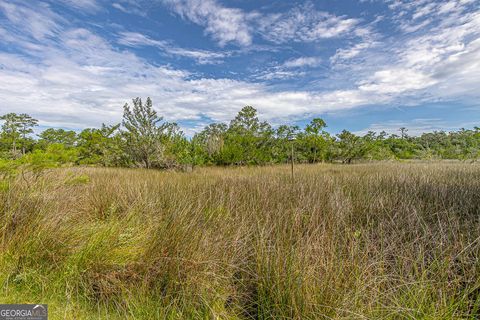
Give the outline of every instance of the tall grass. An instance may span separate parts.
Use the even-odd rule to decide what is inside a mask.
[[[454,163],[415,164],[381,163],[346,166],[328,165],[298,166],[294,182],[287,166],[252,168],[206,168],[184,173],[123,169],[83,168],[55,169],[38,178],[25,178],[14,181],[0,191],[0,303],[48,303],[52,319],[432,319],[474,319],[480,316],[480,169],[477,165]]]

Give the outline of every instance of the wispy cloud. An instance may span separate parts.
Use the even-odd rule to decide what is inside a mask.
[[[322,60],[318,57],[301,57],[299,58],[291,59],[287,61],[282,65],[287,68],[308,67],[314,67],[319,65],[321,61]]]
[[[332,63],[336,63],[342,61],[351,59],[357,57],[360,53],[366,49],[371,48],[379,44],[375,41],[365,41],[355,44],[354,46],[344,49],[341,48],[336,51],[335,55],[330,58],[330,59]]]
[[[397,27],[404,32],[410,33],[424,30],[424,28],[434,25],[439,21],[444,19],[454,22],[456,17],[461,18],[462,14],[467,8],[471,8],[472,6],[478,0],[426,0],[418,1],[396,0],[388,0],[390,9],[394,12],[394,18],[397,23]]]
[[[156,47],[166,54],[175,56],[179,56],[193,59],[202,64],[212,64],[221,63],[223,59],[231,54],[230,52],[216,52],[204,50],[198,50],[182,48],[172,45],[170,42],[162,40],[156,40],[142,34],[133,32],[121,32],[118,42],[123,45],[132,47],[145,46],[151,46]]]
[[[326,12],[316,10],[311,2],[302,6],[296,7],[285,13],[266,15],[259,19],[260,29],[264,38],[276,43],[283,43],[292,41],[297,42],[311,42],[323,39],[334,38],[353,31],[355,27],[359,22],[358,20],[341,16],[337,16]]]
[[[42,125],[81,128],[87,126],[97,126],[102,122],[110,123],[119,121],[121,117],[121,106],[133,96],[151,96],[161,114],[170,120],[200,119],[205,118],[217,121],[227,121],[244,105],[251,104],[259,108],[262,116],[266,119],[276,119],[298,117],[306,113],[317,113],[340,108],[348,108],[367,101],[366,97],[359,97],[357,93],[339,91],[326,94],[319,94],[303,91],[276,91],[264,84],[228,79],[217,79],[207,78],[193,79],[189,72],[153,65],[126,51],[118,51],[102,38],[85,29],[69,29],[62,32],[55,47],[45,45],[41,54],[42,60],[38,63],[33,63],[22,55],[4,53],[0,55],[0,96],[3,102],[9,109],[18,112],[27,112],[40,119]]]
[[[428,19],[437,14],[438,8],[442,8],[450,13],[420,31],[413,33],[407,30],[395,37],[360,42],[350,48],[337,50],[330,60],[334,68],[338,67],[340,73],[349,73],[357,77],[356,84],[358,90],[368,92],[377,95],[386,95],[394,97],[414,96],[418,105],[426,100],[457,99],[475,99],[480,85],[480,65],[479,61],[480,57],[480,14],[479,10],[462,11],[467,4],[454,0],[454,6],[448,6],[449,10],[444,6],[448,3],[433,3],[428,1],[418,2],[408,2],[396,1],[389,5],[397,12],[393,17],[393,21],[397,21],[401,15],[405,21],[410,18],[404,18],[412,14]],[[430,9],[418,11],[425,7]]]
[[[248,25],[249,16],[243,11],[239,9],[224,7],[214,0],[161,0],[167,5],[171,7],[171,9],[182,17],[206,28],[204,32],[210,35],[222,45],[232,42],[241,45],[249,45],[252,41],[249,24]]]
[[[294,78],[304,77],[307,74],[303,71],[294,71],[282,69],[274,68],[274,69],[262,72],[256,76],[257,79],[266,80],[286,80]]]
[[[359,20],[342,16],[338,16],[322,11],[317,11],[311,2],[295,7],[284,13],[271,13],[265,14],[255,11],[247,12],[237,8],[228,8],[213,0],[161,0],[177,14],[205,28],[205,32],[210,35],[222,45],[232,42],[244,46],[252,44],[254,35],[258,34],[265,39],[278,44],[288,42],[310,42],[337,37],[350,33],[355,34],[355,27],[359,24]]]
[[[133,14],[138,15],[143,17],[147,16],[147,10],[139,3],[134,0],[119,0],[122,2],[114,2],[110,5],[114,8],[123,12],[124,13],[129,14]]]
[[[53,6],[42,3],[0,1],[0,36],[10,49],[0,51],[0,95],[2,111],[27,112],[40,119],[42,125],[78,128],[120,121],[122,105],[131,98],[151,96],[159,112],[169,120],[227,121],[244,105],[251,104],[258,108],[263,119],[292,121],[309,115],[348,109],[369,105],[387,105],[406,101],[412,104],[443,100],[478,101],[480,84],[480,14],[478,10],[458,11],[459,2],[452,8],[437,5],[420,13],[420,5],[405,7],[403,2],[394,9],[394,23],[399,19],[401,10],[409,20],[415,13],[417,24],[442,10],[442,17],[414,32],[401,30],[394,36],[372,37],[373,28],[359,20],[313,10],[306,12],[295,7],[281,14],[250,12],[227,8],[215,1],[167,0],[177,14],[205,28],[207,34],[222,44],[234,43],[244,47],[239,50],[203,50],[178,47],[175,43],[137,32],[126,32],[124,28],[117,29],[108,36],[87,25],[81,27],[54,11]],[[221,62],[255,46],[255,36],[277,43],[313,42],[327,38],[343,37],[340,49],[321,57],[315,49],[304,53],[281,52],[279,56],[267,51],[261,54],[267,63],[248,80],[236,79],[204,74],[186,67],[174,69],[169,62],[177,56],[193,59],[200,64]],[[147,46],[159,50],[163,56],[158,60],[144,59],[138,49]],[[301,78],[307,84],[299,89],[278,83],[273,80]],[[253,15],[270,18],[261,25],[251,23]],[[301,44],[311,49],[317,43]],[[228,14],[237,17],[227,23]],[[320,71],[322,76],[311,75]]]
[[[254,76],[258,79],[267,80],[285,80],[293,78],[303,77],[307,74],[304,69],[307,68],[311,68],[319,66],[322,60],[318,57],[300,57],[298,58],[290,59],[280,64],[267,69]]]
[[[49,5],[41,2],[34,6],[32,6],[28,3],[20,6],[10,2],[2,1],[0,3],[0,10],[11,23],[12,29],[21,36],[26,34],[37,40],[43,40],[47,37],[53,37],[59,30],[59,23],[65,20],[62,17],[52,11]]]
[[[398,94],[410,91],[424,89],[436,83],[436,81],[430,76],[424,73],[410,69],[398,68],[393,68],[391,69],[385,69],[374,73],[372,77],[359,85],[359,90],[373,93],[388,94]]]
[[[58,0],[61,2],[65,4],[74,8],[84,10],[88,12],[94,12],[100,10],[101,6],[97,1],[98,0]]]

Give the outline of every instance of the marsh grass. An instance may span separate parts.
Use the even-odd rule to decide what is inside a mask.
[[[288,166],[249,168],[201,168],[189,173],[126,169],[86,168],[54,169],[36,179],[19,179],[0,189],[0,303],[48,303],[52,319],[395,319],[476,319],[480,312],[480,169],[477,164],[441,163],[386,163],[351,165],[321,165],[299,166],[292,183]]]

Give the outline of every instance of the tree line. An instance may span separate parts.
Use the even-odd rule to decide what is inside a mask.
[[[303,128],[295,125],[281,125],[274,129],[268,122],[259,120],[256,109],[251,106],[244,106],[228,125],[224,123],[211,123],[189,140],[177,124],[165,121],[154,109],[150,97],[144,102],[139,98],[134,98],[131,104],[125,104],[122,122],[114,125],[103,125],[99,128],[88,128],[78,133],[70,130],[49,128],[34,137],[33,128],[38,125],[38,121],[27,114],[10,113],[0,116],[2,123],[0,138],[0,158],[4,161],[13,161],[46,165],[66,164],[156,168],[173,168],[200,165],[259,165],[289,162],[293,150],[295,161],[304,163],[333,162],[350,163],[361,160],[430,159],[444,159],[475,160],[480,157],[480,128],[476,127],[472,130],[463,129],[451,132],[437,131],[416,136],[410,136],[406,128],[399,128],[399,135],[373,132],[360,136],[346,130],[334,136],[325,130],[327,126],[323,119],[315,118]]]

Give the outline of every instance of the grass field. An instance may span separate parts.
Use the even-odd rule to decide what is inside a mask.
[[[9,184],[3,183],[0,193],[0,303],[48,303],[51,319],[398,319],[474,319],[480,316],[480,170],[479,164],[441,163],[386,163],[350,165],[306,165],[297,167],[295,181],[291,182],[289,166],[245,168],[200,168],[191,173],[151,171],[136,169],[75,168],[52,170],[37,178],[24,176]]]

